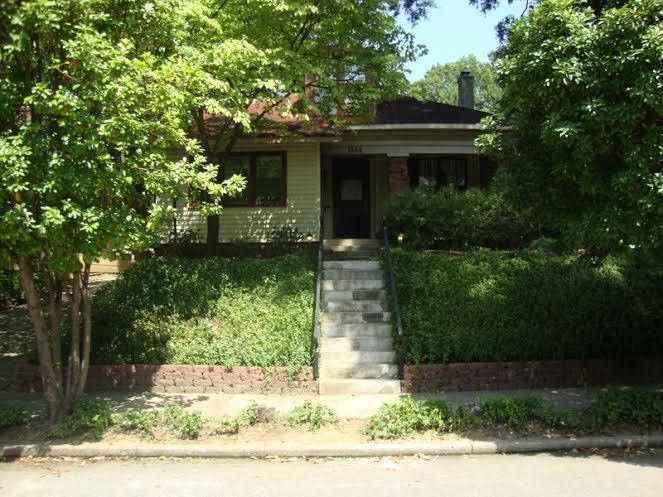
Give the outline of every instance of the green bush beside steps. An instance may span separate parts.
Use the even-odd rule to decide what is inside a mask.
[[[468,252],[462,257],[415,253],[397,249],[392,254],[404,329],[404,358],[410,364],[561,359],[605,358],[663,354],[663,274],[646,270],[620,259],[608,259],[598,265],[579,257],[552,257],[537,251],[526,251],[509,253],[489,251]]]

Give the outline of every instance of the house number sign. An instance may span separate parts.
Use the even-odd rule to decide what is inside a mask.
[[[347,150],[349,154],[350,153],[362,153],[362,147],[360,146],[348,146]]]

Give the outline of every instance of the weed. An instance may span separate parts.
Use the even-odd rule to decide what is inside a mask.
[[[612,427],[621,423],[633,424],[646,429],[663,427],[663,392],[651,391],[639,389],[622,389],[612,388],[600,392],[588,410],[593,426],[598,429]]]
[[[123,413],[114,416],[114,423],[122,429],[126,431],[136,431],[145,437],[152,437],[159,420],[159,412],[154,410],[149,410],[140,412],[130,411]]]
[[[449,403],[438,400],[430,400],[418,401],[411,398],[407,398],[392,404],[383,404],[378,413],[370,418],[369,424],[363,432],[373,439],[380,438],[393,438],[406,436],[418,432],[433,430],[439,433],[450,432],[461,429],[466,426],[469,416],[469,412],[466,408],[455,410]]]
[[[27,418],[27,414],[25,410],[16,407],[10,406],[0,406],[0,429],[1,429],[13,426],[18,426],[26,423]]]
[[[187,411],[182,406],[168,405],[163,409],[163,418],[170,432],[179,439],[196,439],[200,434],[203,425],[205,421],[201,412],[197,410]]]
[[[290,426],[297,426],[308,425],[310,431],[314,431],[318,429],[324,424],[333,421],[334,415],[334,411],[330,408],[324,405],[307,400],[302,404],[293,408],[287,416],[287,420]]]
[[[91,433],[95,438],[99,439],[108,428],[113,425],[113,420],[109,404],[105,401],[97,399],[81,399],[77,404],[72,414],[66,417],[52,428],[52,434],[58,438],[64,438],[81,433]]]

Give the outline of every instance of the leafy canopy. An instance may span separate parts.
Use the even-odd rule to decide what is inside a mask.
[[[583,0],[544,0],[527,15],[515,23],[498,62],[499,80],[502,87],[501,115],[491,123],[492,132],[480,140],[484,149],[500,157],[502,182],[511,199],[537,217],[543,225],[559,231],[572,247],[584,247],[601,254],[633,248],[652,254],[661,253],[663,229],[663,45],[663,12],[661,0],[637,0],[620,7],[607,8],[598,19]]]

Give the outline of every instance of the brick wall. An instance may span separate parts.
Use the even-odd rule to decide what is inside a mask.
[[[577,387],[616,384],[650,384],[663,382],[663,357],[639,357],[614,360],[591,359],[585,360],[468,363],[419,365],[405,365],[401,391],[405,393],[431,393],[446,391],[496,390],[530,388]]]
[[[264,371],[260,368],[250,367],[240,367],[172,365],[118,365],[114,366],[90,366],[86,391],[108,391],[112,390],[190,393],[272,393],[291,394],[318,393],[317,381],[313,379],[313,368],[303,368],[292,380],[287,377],[285,368],[273,368]],[[35,365],[21,364],[17,366],[15,383],[17,391],[32,392],[41,390],[39,367]]]

